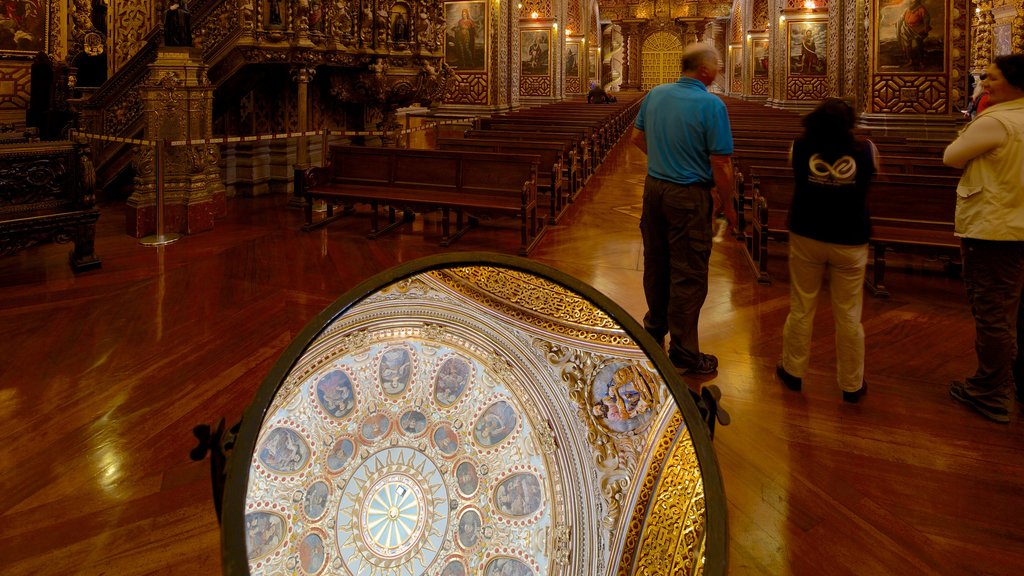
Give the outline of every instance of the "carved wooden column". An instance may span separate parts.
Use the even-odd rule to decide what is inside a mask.
[[[641,46],[640,38],[642,30],[649,19],[624,19],[616,22],[620,26],[623,37],[622,80],[621,89],[626,90],[640,90],[641,82],[640,76],[641,68],[640,56]]]
[[[977,3],[976,12],[974,20],[975,26],[971,48],[971,71],[976,74],[980,74],[991,64],[993,52],[993,25],[992,2],[988,0],[982,0]]]
[[[292,78],[297,87],[297,107],[298,131],[303,133],[309,130],[309,85],[315,73],[314,67],[297,66],[291,69]],[[308,137],[300,136],[296,142],[296,162],[294,168],[293,192],[289,202],[289,207],[302,207],[306,204],[303,194],[304,182],[303,177],[304,173],[310,166],[308,150]]]

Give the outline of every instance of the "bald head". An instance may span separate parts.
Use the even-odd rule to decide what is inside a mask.
[[[715,70],[718,68],[719,56],[716,49],[710,44],[702,42],[697,42],[690,44],[684,48],[681,59],[682,67],[682,71],[684,74],[696,72],[702,65],[707,66]]]

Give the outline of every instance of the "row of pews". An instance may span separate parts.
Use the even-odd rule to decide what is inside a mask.
[[[474,120],[474,126],[459,137],[436,138],[432,149],[370,147],[330,144],[326,166],[309,169],[304,175],[306,214],[305,230],[317,229],[350,212],[353,204],[368,204],[371,211],[370,239],[378,237],[414,220],[416,211],[441,210],[442,246],[450,245],[489,215],[517,218],[521,233],[518,254],[527,256],[545,233],[546,226],[558,222],[609,151],[631,124],[640,104],[642,93],[626,94],[615,104],[589,105],[582,101],[559,102]],[[321,202],[326,206],[326,217],[316,220],[313,207]],[[387,223],[380,224],[380,211],[387,210]],[[350,209],[335,214],[336,203]]]
[[[861,135],[871,139],[879,150],[880,166],[869,194],[869,210],[872,222],[871,248],[873,266],[865,281],[874,296],[887,296],[886,279],[886,255],[896,253],[935,258],[951,266],[959,259],[959,241],[953,234],[956,189],[961,170],[943,166],[941,158],[948,141],[921,138],[872,134],[858,129]],[[801,115],[790,111],[774,109],[759,103],[723,97],[728,107],[735,148],[733,159],[737,185],[736,202],[738,221],[736,235],[743,240],[749,261],[760,283],[771,283],[768,246],[772,242],[785,241],[788,236],[787,217],[794,187],[793,176],[788,157],[791,142],[802,134]]]

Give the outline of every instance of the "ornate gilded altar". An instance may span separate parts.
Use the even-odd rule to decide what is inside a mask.
[[[355,287],[312,321],[284,353],[246,411],[229,464],[223,511],[223,556],[225,574],[516,574],[725,574],[725,508],[721,482],[708,434],[686,388],[656,344],[628,314],[594,289],[554,270],[523,259],[476,253],[435,256],[396,267]]]

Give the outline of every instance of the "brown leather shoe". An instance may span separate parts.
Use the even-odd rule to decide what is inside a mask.
[[[866,396],[868,386],[866,380],[864,380],[861,387],[857,390],[852,392],[844,391],[842,393],[843,401],[850,403],[857,403],[865,394]]]
[[[785,370],[782,361],[779,361],[776,366],[776,374],[778,378],[788,389],[799,392],[802,388],[802,378],[794,376]]]

